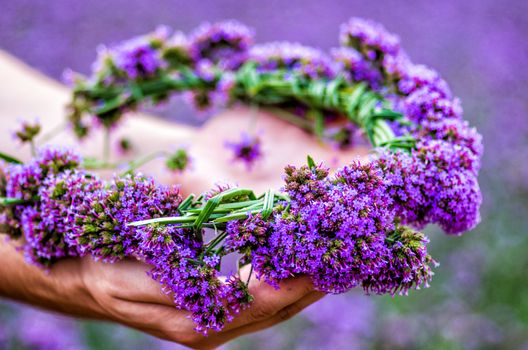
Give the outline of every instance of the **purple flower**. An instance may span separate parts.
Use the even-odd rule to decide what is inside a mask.
[[[406,71],[402,72],[402,76],[397,85],[398,91],[404,95],[408,95],[422,88],[427,88],[433,91],[440,93],[441,95],[449,98],[451,94],[450,90],[447,84],[439,75],[436,71],[424,65],[412,64],[407,64]]]
[[[138,249],[140,236],[137,231],[142,229],[129,226],[127,224],[136,221],[166,216],[174,216],[179,215],[177,208],[181,200],[178,188],[160,186],[153,180],[139,174],[132,176],[127,176],[123,178],[115,178],[110,184],[108,188],[89,193],[77,209],[75,219],[75,228],[67,238],[70,243],[76,246],[82,255],[90,254],[96,258],[106,261],[113,261],[140,253]]]
[[[75,230],[75,221],[74,217],[78,206],[82,204],[85,197],[102,188],[103,184],[98,178],[79,171],[68,171],[46,179],[39,191],[40,202],[36,205],[23,209],[21,220],[26,244],[25,250],[27,259],[31,262],[43,266],[48,266],[58,259],[65,257],[78,256],[78,251],[74,245],[70,245],[66,237]]]
[[[203,262],[196,261],[202,248],[200,242],[196,241],[194,235],[191,230],[185,230],[175,237],[175,243],[179,248],[172,250],[158,250],[154,252],[147,252],[148,257],[147,262],[154,266],[150,273],[153,278],[161,283],[165,292],[173,295],[176,307],[186,310],[191,311],[191,319],[195,322],[197,331],[207,334],[211,330],[218,331],[222,329],[226,322],[230,322],[236,313],[247,306],[251,300],[246,286],[237,277],[230,277],[225,284],[219,280],[217,269],[219,257],[212,255],[205,256]]]
[[[28,200],[32,200],[37,196],[40,187],[48,175],[55,175],[68,170],[72,170],[78,167],[81,162],[81,157],[76,153],[69,149],[52,147],[50,147],[39,150],[38,155],[28,163],[23,165],[13,165],[8,168],[9,177],[6,187],[6,196],[8,197]]]
[[[384,173],[388,192],[393,199],[396,211],[405,224],[411,224],[417,227],[422,227],[429,223],[437,223],[447,232],[453,234],[459,234],[474,227],[480,221],[479,208],[482,200],[480,191],[476,177],[476,173],[480,166],[480,160],[467,148],[442,141],[426,141],[417,144],[417,149],[410,155],[399,153],[394,154],[382,153],[377,165]]]
[[[28,204],[22,204],[0,209],[0,225],[13,237],[17,237],[22,234],[23,218],[34,218],[33,214],[29,212],[25,215],[22,213],[29,207],[37,208],[35,206],[39,196],[39,192],[46,179],[66,171],[75,169],[81,164],[81,159],[79,155],[68,149],[48,147],[40,150],[36,158],[25,164],[19,165],[18,164],[6,166],[1,180],[3,189],[1,189],[4,196],[28,201]],[[33,223],[26,222],[27,227],[33,227]]]
[[[233,20],[229,20],[212,24],[208,23],[204,23],[193,32],[190,36],[190,54],[196,64],[204,61],[208,61],[224,69],[231,70],[238,68],[244,62],[247,57],[247,53],[253,42],[253,31],[239,22]]]
[[[340,70],[344,73],[347,79],[352,82],[367,82],[371,88],[375,89],[379,88],[382,81],[382,76],[380,71],[373,67],[371,63],[367,60],[358,52],[355,49],[347,47],[343,47],[339,48],[336,48],[331,51],[332,58],[342,66]]]
[[[248,170],[251,170],[254,165],[257,161],[263,157],[261,146],[261,139],[257,136],[252,136],[247,133],[243,132],[241,135],[241,140],[237,142],[226,142],[225,146],[233,151],[233,160],[243,162]]]
[[[403,106],[402,109],[404,114],[411,120],[417,124],[422,124],[426,121],[437,121],[445,119],[462,119],[462,108],[459,100],[446,98],[444,95],[437,91],[433,90],[428,86],[425,86],[415,91],[404,98],[402,102]]]
[[[396,286],[402,290],[425,284],[430,277],[428,266],[422,266],[430,263],[425,247],[425,241],[413,240],[412,249],[395,248],[396,243],[406,247],[407,242],[401,236],[393,237],[400,228],[396,227],[392,200],[385,185],[382,172],[376,166],[355,163],[338,171],[334,178],[328,177],[328,170],[319,166],[312,168],[304,166],[298,169],[290,166],[286,169],[286,190],[291,199],[288,211],[285,204],[276,207],[271,220],[263,220],[260,215],[251,216],[243,222],[232,222],[227,226],[226,248],[244,253],[243,261],[252,263],[258,277],[277,287],[280,280],[299,274],[310,276],[316,288],[327,293],[341,293],[357,286],[362,286],[368,291],[394,293]],[[380,282],[375,288],[371,279],[389,270],[394,278]]]
[[[265,72],[280,69],[296,72],[313,79],[320,78],[331,78],[335,76],[336,67],[333,61],[324,53],[317,49],[296,43],[284,42],[272,42],[252,47],[249,53],[249,59],[257,64],[257,70]]]
[[[103,80],[112,79],[105,74],[112,74],[106,71],[113,68],[118,69],[120,73],[131,79],[146,78],[152,77],[156,72],[165,65],[159,53],[158,49],[166,39],[168,35],[166,27],[160,27],[157,31],[149,35],[141,36],[125,41],[109,49],[105,47],[100,47],[97,61],[94,65],[94,70]]]
[[[408,290],[412,288],[419,288],[423,286],[428,287],[433,274],[430,266],[436,266],[436,263],[427,252],[426,245],[429,242],[423,234],[406,227],[398,226],[393,232],[388,235],[386,244],[390,250],[385,259],[387,259],[380,269],[369,275],[362,283],[363,288],[368,292],[373,292],[377,294],[407,294]]]
[[[340,41],[341,45],[355,48],[371,61],[382,59],[384,55],[396,55],[400,49],[399,38],[395,35],[389,32],[380,24],[372,21],[359,18],[351,18],[349,22],[342,24],[340,32]]]

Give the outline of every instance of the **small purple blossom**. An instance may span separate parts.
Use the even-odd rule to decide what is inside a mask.
[[[165,42],[167,35],[166,29],[160,28],[159,30],[150,35],[140,36],[123,42],[109,49],[103,46],[99,48],[99,52],[97,61],[94,66],[94,71],[100,74],[107,74],[106,70],[114,67],[131,79],[145,78],[152,77],[159,69],[163,67],[164,63],[156,46],[159,45],[158,41]]]
[[[372,61],[381,59],[384,55],[396,55],[400,48],[399,37],[389,32],[380,24],[372,21],[359,18],[351,18],[349,22],[342,24],[340,32],[340,45],[354,47],[367,58]]]
[[[342,66],[340,70],[344,73],[348,80],[352,82],[367,82],[371,88],[375,89],[379,88],[382,81],[382,76],[379,70],[375,69],[369,61],[365,59],[362,55],[353,48],[343,47],[331,50],[332,58]]]
[[[261,139],[257,136],[252,136],[247,133],[241,133],[241,137],[240,141],[236,142],[226,142],[225,146],[233,151],[233,160],[243,162],[248,170],[251,170],[257,161],[263,157],[261,146]]]
[[[396,210],[404,223],[422,227],[429,223],[437,223],[447,232],[453,234],[459,234],[472,228],[480,221],[479,208],[482,200],[476,177],[476,173],[480,166],[480,161],[469,149],[442,141],[426,141],[417,145],[417,149],[410,155],[402,153],[391,154],[383,153],[377,163],[384,173],[387,189],[394,201]]]

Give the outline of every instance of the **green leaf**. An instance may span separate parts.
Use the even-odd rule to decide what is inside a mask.
[[[30,201],[22,199],[5,197],[0,197],[0,206],[8,206],[21,204],[25,204],[30,203]]]
[[[206,204],[194,222],[194,226],[197,230],[201,228],[203,223],[208,220],[211,215],[216,207],[219,205],[222,198],[217,195],[206,202]]]
[[[316,167],[316,165],[314,159],[309,155],[307,155],[307,163],[309,168],[311,169],[315,169]]]
[[[188,223],[192,223],[196,220],[196,216],[184,216],[180,217],[169,217],[150,219],[132,222],[131,223],[127,223],[127,226],[130,226],[135,227],[148,225],[153,224],[160,224],[165,225],[169,224]]]
[[[320,110],[312,109],[307,112],[307,117],[311,120],[313,120],[314,127],[313,128],[315,136],[320,140],[323,138],[324,132],[325,122],[323,113]]]
[[[249,214],[256,214],[260,212],[261,212],[260,208],[259,210],[253,210],[243,213],[231,214],[214,220],[213,223],[221,223],[236,220],[243,219],[247,218]]]
[[[263,207],[262,214],[263,219],[267,219],[272,213],[273,212],[275,195],[273,190],[268,190],[265,195],[264,199],[264,203]]]
[[[0,159],[1,159],[9,163],[16,164],[23,164],[23,162],[16,158],[7,154],[0,152]]]
[[[182,201],[178,207],[178,211],[183,215],[185,211],[192,203],[195,197],[195,195],[194,194],[190,194],[186,199]]]

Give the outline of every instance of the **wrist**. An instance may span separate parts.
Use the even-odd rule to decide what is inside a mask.
[[[67,314],[71,316],[93,318],[102,318],[103,314],[97,304],[93,299],[83,282],[81,271],[81,259],[68,259],[59,262],[48,271],[44,271],[37,267],[26,263],[22,253],[16,250],[20,242],[10,240],[6,241],[5,236],[0,234],[0,274],[2,278],[0,285],[0,296],[36,306],[42,308]]]

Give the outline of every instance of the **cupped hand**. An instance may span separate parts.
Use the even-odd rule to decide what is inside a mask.
[[[161,292],[160,285],[145,274],[150,266],[135,260],[127,260],[111,264],[94,261],[90,258],[82,258],[80,272],[84,287],[90,294],[94,303],[93,307],[105,319],[126,325],[157,337],[195,348],[214,348],[239,336],[267,328],[290,318],[312,303],[321,298],[323,294],[315,291],[309,278],[299,277],[283,281],[278,290],[265,283],[254,278],[250,280],[249,289],[254,298],[250,308],[243,311],[220,332],[211,331],[205,336],[195,331],[195,324],[188,318],[189,312],[175,308],[170,296]],[[246,279],[250,268],[246,266],[241,272],[242,278]]]

